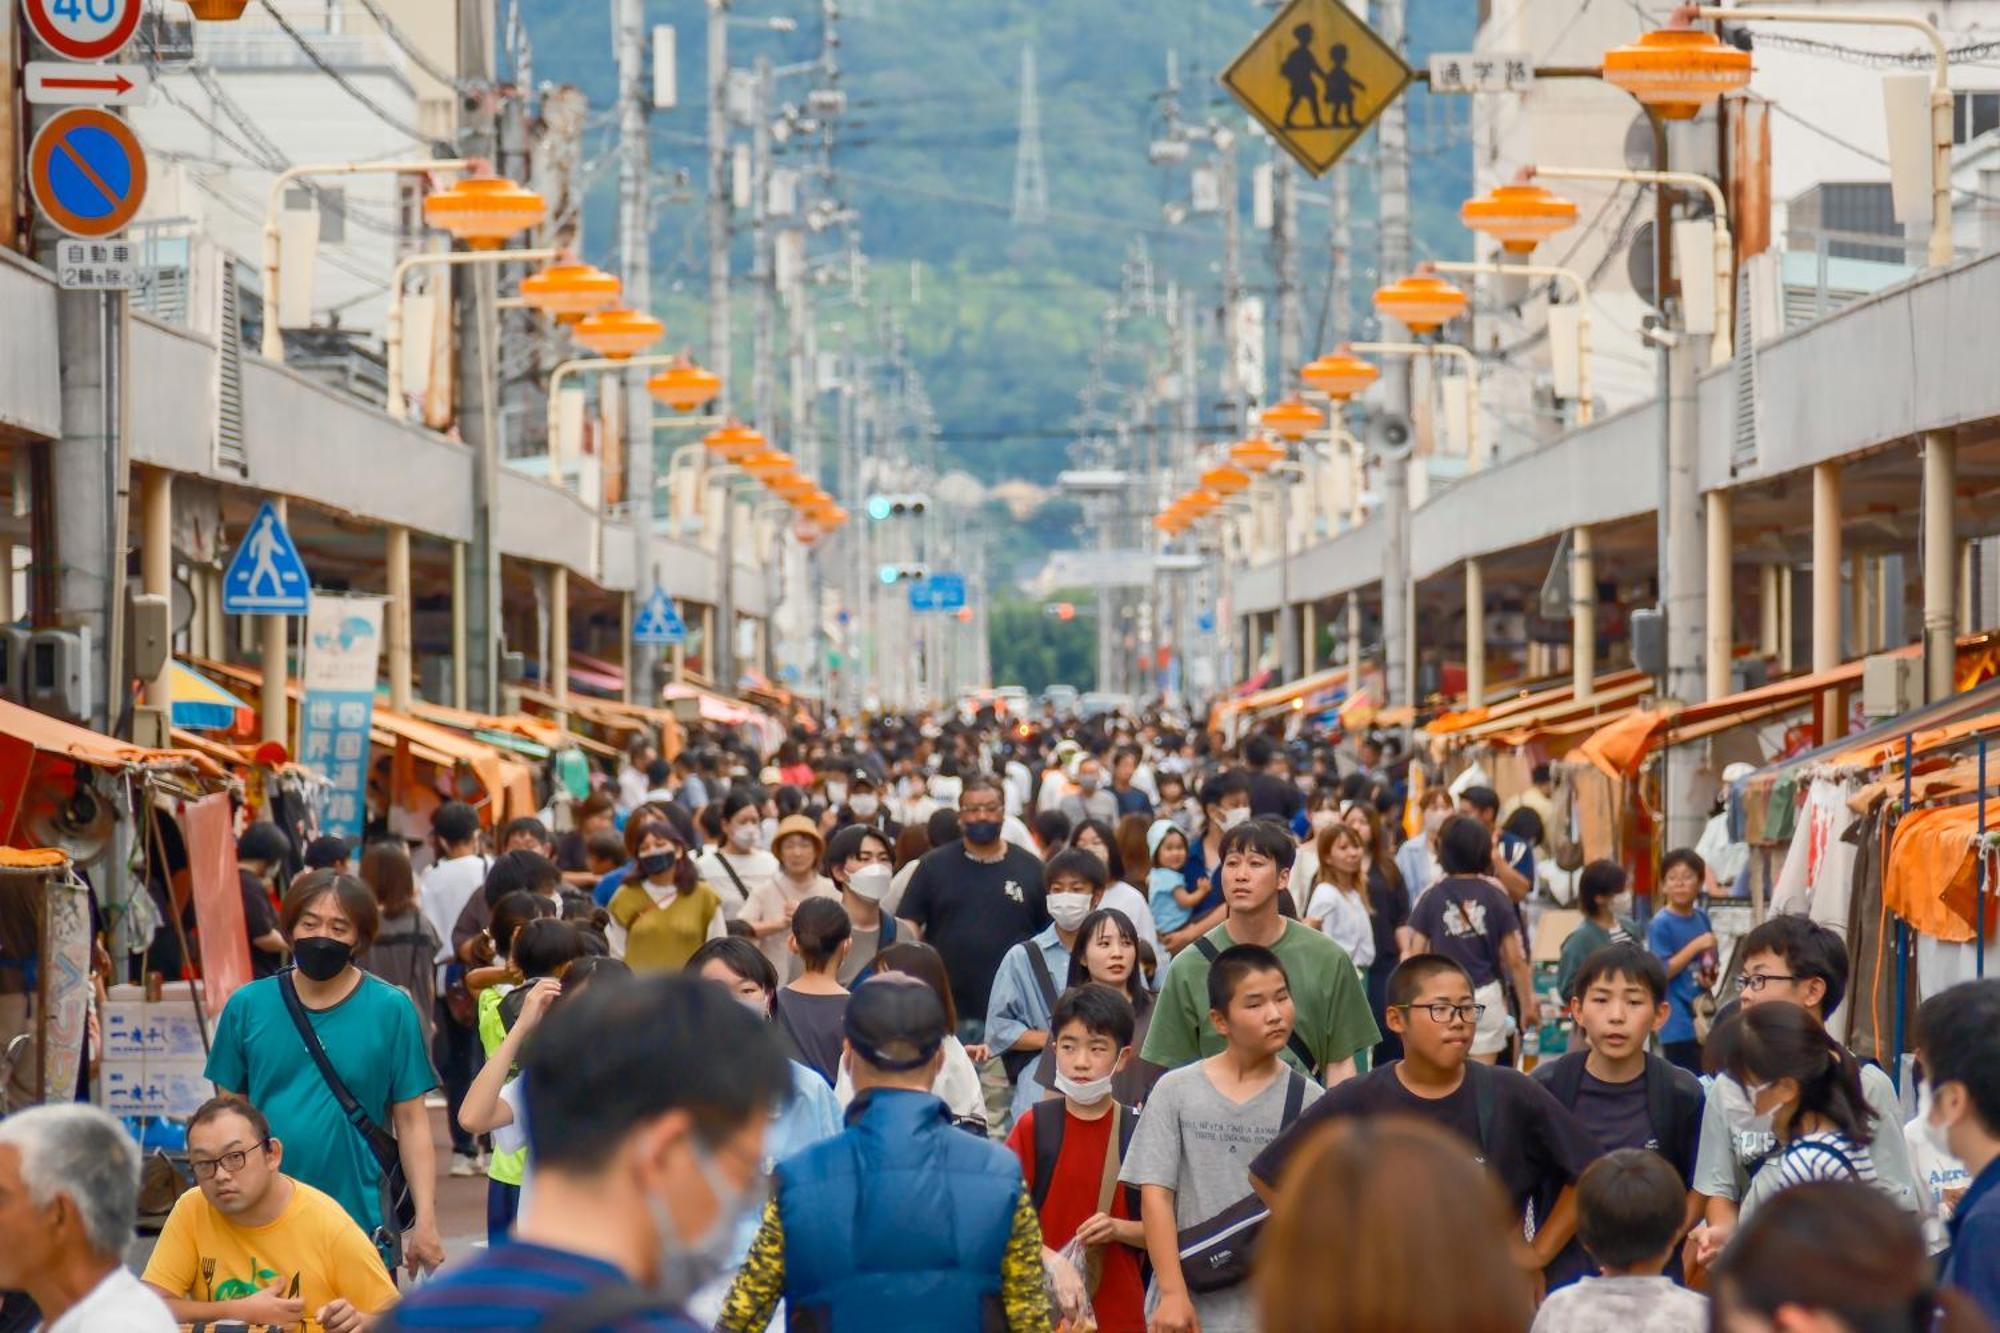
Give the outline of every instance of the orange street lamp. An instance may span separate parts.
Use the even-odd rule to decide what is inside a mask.
[[[189,7],[194,20],[206,22],[230,22],[240,19],[248,4],[248,0],[189,0]]]
[[[518,293],[525,304],[565,325],[573,325],[589,314],[615,306],[622,295],[622,283],[618,277],[588,264],[575,262],[557,262],[521,280]]]
[[[1580,215],[1577,204],[1538,185],[1517,183],[1497,186],[1486,195],[1467,200],[1461,207],[1460,218],[1466,227],[1496,239],[1506,253],[1520,257],[1531,253],[1539,243],[1575,225]]]
[[[1354,355],[1344,345],[1335,351],[1310,362],[1300,371],[1302,380],[1311,388],[1337,402],[1345,402],[1372,386],[1380,378],[1380,371],[1374,364]]]
[[[733,419],[702,437],[703,445],[726,461],[738,464],[758,476],[753,466],[761,458],[773,466],[790,467],[790,455],[766,449],[767,439],[755,429]]]
[[[642,352],[665,335],[665,325],[656,318],[635,310],[622,308],[600,311],[585,316],[573,327],[573,337],[578,344],[599,356],[615,360],[623,360]]]
[[[1199,519],[1217,508],[1223,503],[1223,496],[1214,490],[1203,486],[1186,492],[1175,504],[1192,518]]]
[[[1463,313],[1468,303],[1467,295],[1463,290],[1442,278],[1426,274],[1413,274],[1376,290],[1372,301],[1379,315],[1399,321],[1415,334],[1434,332]]]
[[[1265,409],[1261,415],[1261,424],[1269,431],[1288,441],[1301,441],[1325,424],[1325,415],[1296,395],[1291,395]]]
[[[683,356],[672,365],[647,380],[647,387],[650,393],[668,407],[681,412],[690,412],[715,398],[722,389],[721,377],[693,363],[691,359]]]
[[[1223,464],[1208,469],[1200,474],[1201,486],[1222,498],[1243,492],[1250,484],[1250,475],[1233,465]]]
[[[1263,474],[1286,458],[1286,449],[1260,437],[1250,437],[1233,444],[1229,450],[1229,460],[1235,465],[1252,474]],[[1265,414],[1268,425],[1269,411]]]
[[[1718,96],[1747,87],[1752,75],[1751,54],[1724,43],[1712,32],[1683,27],[1649,31],[1632,43],[1606,52],[1601,63],[1603,80],[1626,91],[1666,120],[1688,120]]]
[[[494,177],[474,177],[460,180],[445,190],[429,194],[424,201],[424,217],[429,224],[450,232],[454,237],[474,250],[494,250],[509,238],[542,222],[548,213],[545,198],[506,179]]]
[[[760,444],[758,448],[750,452],[737,455],[732,461],[747,474],[767,483],[792,473],[795,469],[795,460],[787,453],[775,450],[763,449]]]
[[[767,484],[768,489],[787,502],[794,503],[811,495],[818,489],[816,483],[805,477],[795,474],[789,474]]]

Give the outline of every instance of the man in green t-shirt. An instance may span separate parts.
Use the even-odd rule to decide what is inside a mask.
[[[1141,1054],[1143,1059],[1168,1070],[1220,1052],[1225,1043],[1208,1019],[1207,978],[1213,956],[1239,943],[1268,947],[1283,962],[1296,1008],[1295,1034],[1283,1053],[1283,1059],[1331,1087],[1357,1073],[1356,1056],[1381,1040],[1356,968],[1349,954],[1330,937],[1279,914],[1278,895],[1288,881],[1296,847],[1288,831],[1271,819],[1252,819],[1228,831],[1222,840],[1220,877],[1228,911],[1223,923],[1175,956],[1167,971]]]

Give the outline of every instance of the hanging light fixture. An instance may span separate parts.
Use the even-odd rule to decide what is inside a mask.
[[[1202,487],[1223,497],[1239,494],[1250,485],[1250,475],[1234,465],[1220,464],[1204,471],[1199,477]]]
[[[1751,55],[1721,41],[1713,32],[1689,27],[1671,27],[1646,33],[1632,43],[1606,51],[1602,61],[1602,80],[1626,91],[1666,120],[1692,119],[1708,103],[1725,94],[1747,87],[1752,75]]]
[[[1411,275],[1377,289],[1372,300],[1379,315],[1399,321],[1416,334],[1432,332],[1461,315],[1469,302],[1465,292],[1445,279],[1433,275],[1420,273]]]
[[[580,345],[599,356],[622,361],[643,351],[665,335],[665,326],[658,319],[631,309],[611,309],[588,314],[573,327],[573,336]]]
[[[1345,402],[1372,386],[1380,378],[1380,370],[1372,363],[1352,354],[1344,347],[1314,360],[1301,370],[1301,378],[1309,387],[1337,402]]]
[[[753,428],[733,419],[703,436],[702,444],[725,461],[739,464],[750,470],[748,462],[762,456],[781,461],[784,467],[790,467],[790,457],[780,452],[766,450],[767,441],[764,436]]]
[[[721,377],[697,365],[688,357],[682,356],[673,364],[648,379],[647,388],[656,399],[676,411],[690,412],[711,401],[720,393],[722,386]]]
[[[761,435],[760,447],[750,452],[739,454],[732,460],[746,473],[766,483],[795,472],[795,460],[785,452],[761,448]]]
[[[1253,436],[1233,444],[1229,450],[1230,461],[1247,472],[1261,475],[1286,458],[1286,449],[1263,438]]]
[[[1580,215],[1577,204],[1536,184],[1522,183],[1497,186],[1487,194],[1465,201],[1460,210],[1461,221],[1467,228],[1498,240],[1506,253],[1518,256],[1530,254],[1540,242],[1575,225]]]
[[[522,279],[519,290],[522,301],[531,308],[550,316],[562,324],[574,324],[589,314],[615,306],[623,291],[620,279],[591,265],[580,263],[558,262]]]
[[[448,232],[474,250],[497,249],[508,239],[543,222],[548,211],[543,196],[512,181],[495,177],[472,177],[459,180],[450,187],[427,196],[422,207],[427,223]]]
[[[1324,414],[1295,394],[1282,399],[1262,412],[1260,420],[1265,429],[1288,441],[1300,441],[1324,426],[1326,419]]]

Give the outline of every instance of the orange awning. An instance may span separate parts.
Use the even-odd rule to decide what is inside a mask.
[[[0,733],[30,744],[35,750],[100,769],[117,770],[133,767],[195,770],[209,776],[221,777],[223,770],[211,757],[191,750],[156,750],[112,738],[11,702],[0,700]]]

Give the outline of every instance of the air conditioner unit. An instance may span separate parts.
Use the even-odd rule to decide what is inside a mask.
[[[1915,707],[1922,701],[1922,661],[1916,657],[1885,655],[1868,656],[1863,665],[1862,692],[1862,713],[1871,718],[1892,718]]]
[[[24,677],[25,703],[36,710],[76,722],[89,720],[91,692],[90,667],[90,636],[87,626],[73,629],[47,629],[34,632],[28,637]]]
[[[25,676],[27,661],[27,647],[31,632],[24,627],[8,625],[0,628],[0,698],[19,704],[26,705]]]

